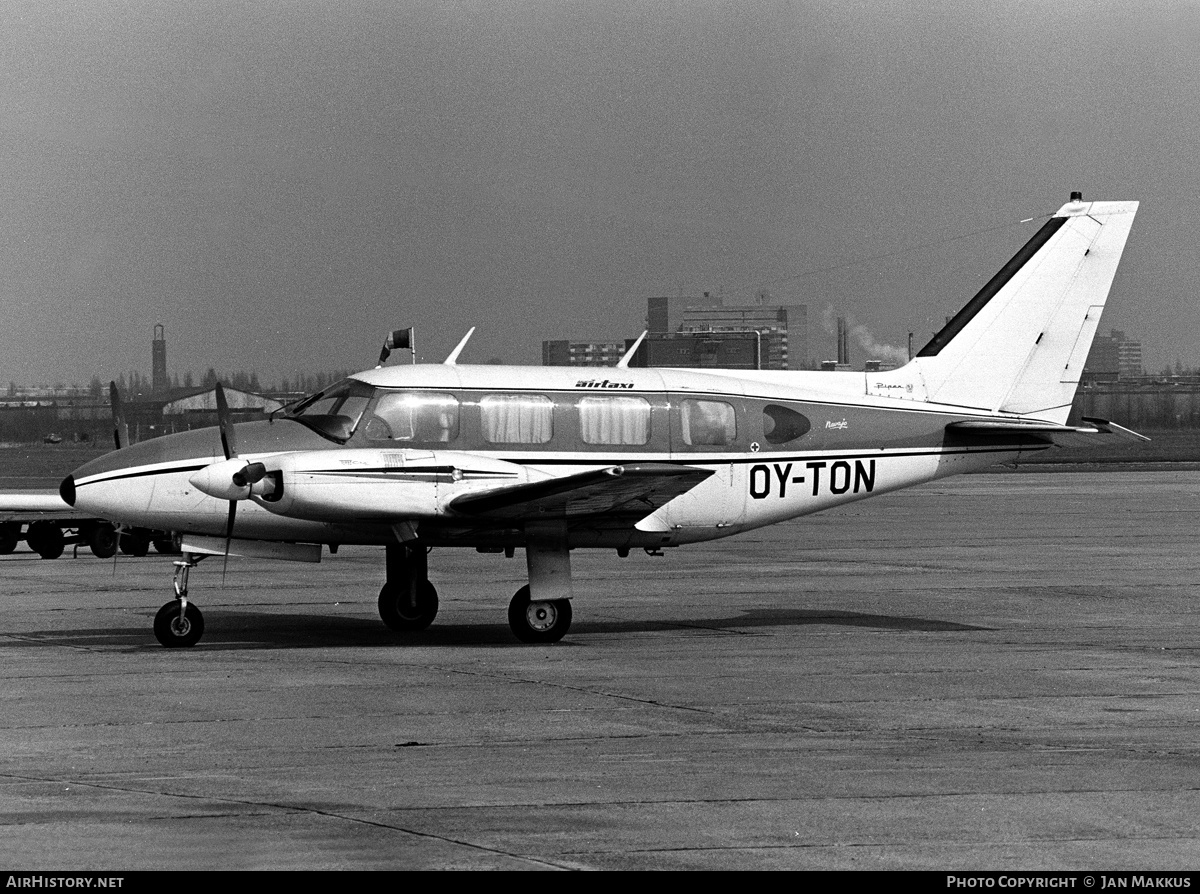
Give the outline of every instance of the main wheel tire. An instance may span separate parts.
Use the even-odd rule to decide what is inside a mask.
[[[559,641],[568,631],[572,618],[571,604],[569,599],[538,601],[531,601],[530,586],[524,586],[513,596],[508,609],[508,618],[511,630],[520,641],[527,643],[551,643]]]
[[[29,527],[26,539],[27,544],[44,559],[54,560],[61,556],[64,550],[65,538],[62,529],[51,523],[45,522],[36,522]]]
[[[188,603],[181,619],[180,614],[180,606],[178,600],[173,600],[162,606],[156,615],[153,626],[156,639],[165,647],[171,648],[180,647],[190,647],[196,644],[203,635],[204,625],[202,613],[193,603]]]
[[[20,523],[0,523],[0,554],[9,554],[13,552],[20,541],[21,526]]]
[[[94,526],[87,532],[86,539],[93,554],[97,557],[103,559],[111,558],[116,554],[118,547],[118,534],[112,526],[106,523],[101,523]]]
[[[379,614],[385,625],[392,630],[400,632],[418,632],[428,628],[437,615],[439,604],[436,589],[428,580],[417,582],[416,607],[410,605],[406,589],[392,584],[385,584],[380,590],[378,604]]]

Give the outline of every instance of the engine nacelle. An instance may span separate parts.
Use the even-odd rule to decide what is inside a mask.
[[[449,501],[463,494],[531,481],[530,471],[524,466],[475,454],[449,451],[343,449],[283,454],[261,459],[275,488],[272,494],[254,500],[265,509],[283,516],[321,522],[368,522],[376,519],[383,523],[443,516]]]

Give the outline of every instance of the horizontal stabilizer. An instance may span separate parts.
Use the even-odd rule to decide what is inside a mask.
[[[1083,426],[1060,425],[1050,422],[1009,419],[961,421],[947,424],[947,431],[962,432],[991,433],[996,435],[1025,434],[1047,436],[1055,443],[1060,445],[1093,443],[1094,435],[1135,442],[1147,442],[1149,438],[1110,421],[1092,417],[1083,417]]]
[[[501,487],[455,498],[448,507],[456,512],[474,516],[510,520],[586,517],[594,515],[619,515],[644,517],[714,474],[711,470],[661,463],[638,463],[584,472],[550,480]]]
[[[1083,422],[1095,427],[1099,434],[1114,436],[1119,439],[1134,442],[1150,442],[1150,438],[1110,421],[1094,417],[1082,417]]]

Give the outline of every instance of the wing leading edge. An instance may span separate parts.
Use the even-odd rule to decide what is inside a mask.
[[[465,515],[502,520],[573,518],[600,515],[614,515],[638,518],[646,516],[711,476],[712,470],[661,463],[635,463],[588,471],[550,480],[494,488],[483,493],[467,494],[453,500],[448,508]]]

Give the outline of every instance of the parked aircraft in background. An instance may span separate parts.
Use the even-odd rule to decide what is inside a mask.
[[[188,573],[204,555],[265,556],[315,562],[344,543],[384,545],[387,570],[378,603],[382,621],[395,630],[418,631],[432,623],[439,605],[426,560],[431,548],[462,547],[507,554],[524,549],[529,581],[508,602],[510,629],[524,642],[553,642],[565,635],[571,620],[571,549],[590,548],[655,551],[719,538],[1047,449],[1057,438],[1104,433],[1140,437],[1099,419],[1067,425],[1072,399],[1136,211],[1135,202],[1085,202],[1075,194],[905,367],[882,372],[720,371],[628,369],[628,356],[611,369],[458,365],[465,339],[443,364],[382,367],[357,374],[261,422],[233,424],[219,392],[221,426],[149,440],[87,463],[62,483],[62,499],[81,511],[132,526],[183,532],[183,558],[176,563],[175,597],[158,612],[154,633],[167,646],[191,646],[202,636],[203,618],[188,596]]]
[[[22,540],[44,559],[56,559],[62,555],[66,547],[86,544],[97,558],[111,558],[119,550],[132,556],[145,556],[152,544],[159,553],[179,553],[174,536],[169,532],[127,526],[120,531],[106,518],[94,516],[68,505],[57,492],[30,492],[0,493],[0,554],[11,554]],[[110,385],[110,405],[112,409],[114,446],[119,449],[130,442],[116,385]],[[63,438],[54,435],[43,440],[48,444],[59,444]]]

